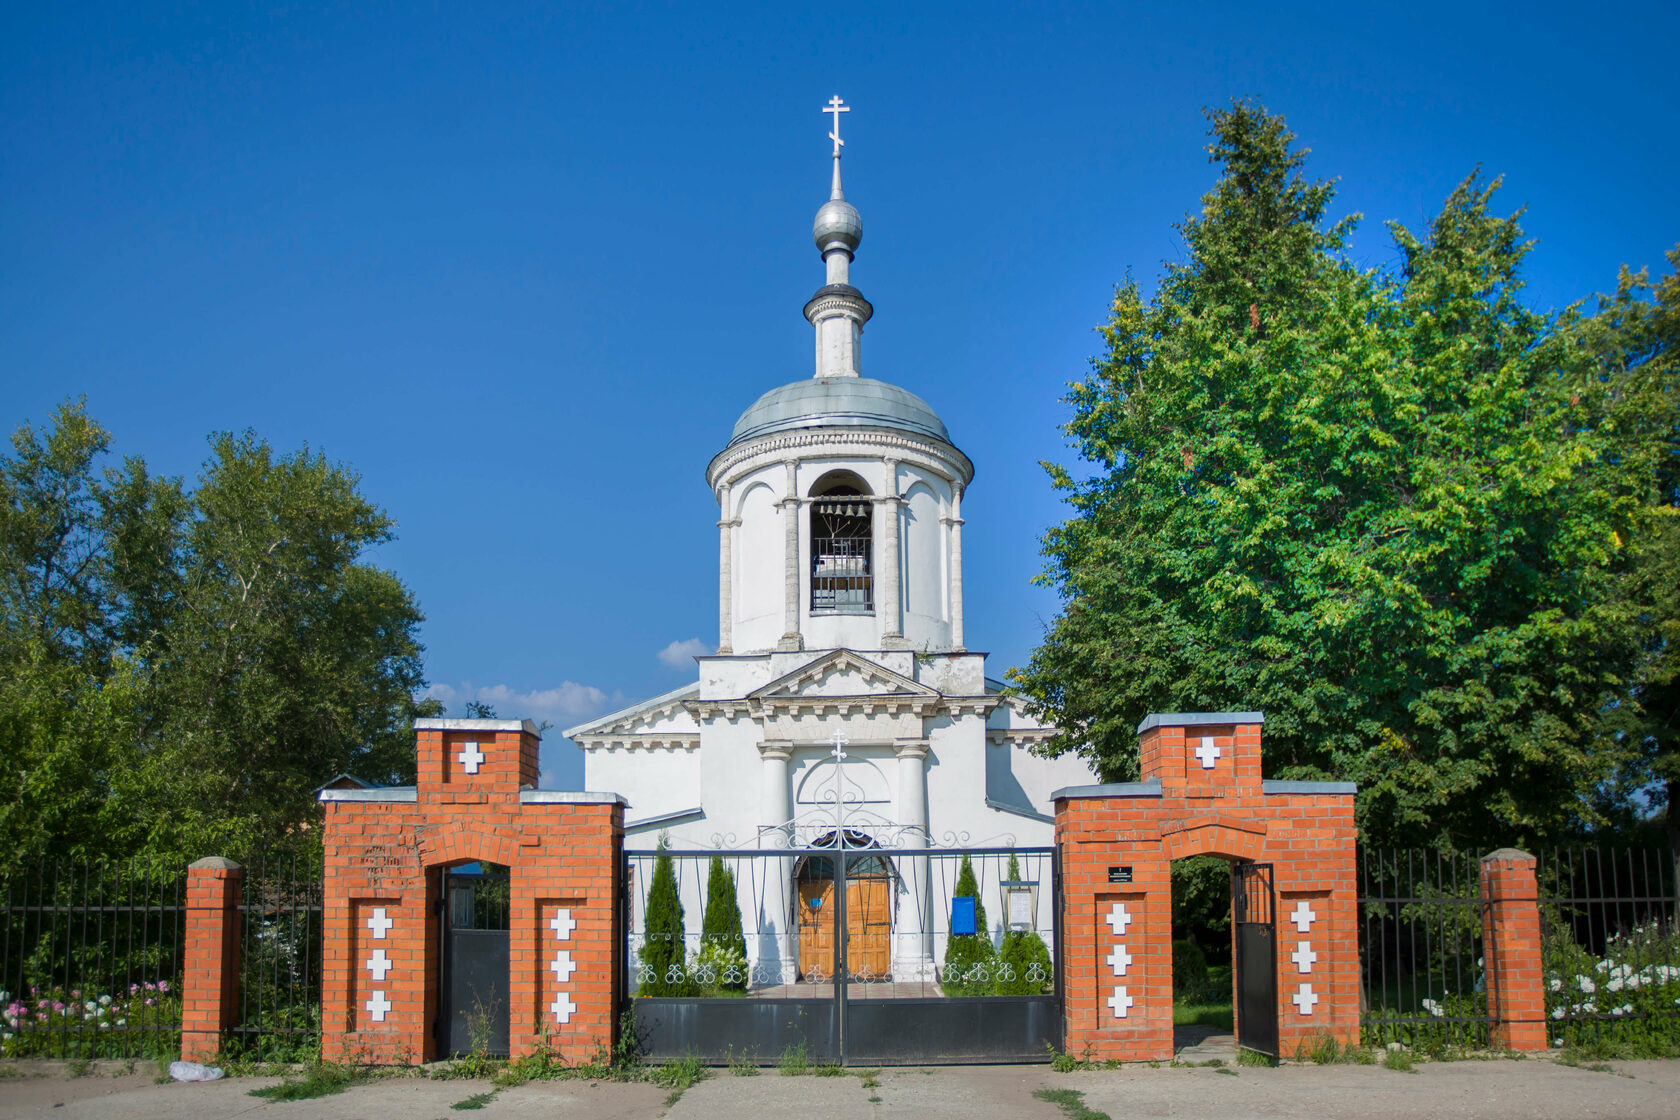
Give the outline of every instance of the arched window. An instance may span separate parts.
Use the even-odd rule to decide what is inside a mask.
[[[859,479],[845,471],[821,479],[813,491],[810,527],[811,553],[811,608],[813,613],[872,613],[872,506]]]

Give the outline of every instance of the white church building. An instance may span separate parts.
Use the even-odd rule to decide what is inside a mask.
[[[803,306],[815,334],[815,375],[771,389],[744,411],[705,474],[719,508],[718,652],[697,658],[697,679],[683,687],[564,731],[584,753],[584,789],[619,793],[628,800],[626,848],[651,849],[663,834],[673,849],[805,849],[835,845],[882,849],[873,865],[886,883],[878,903],[847,894],[853,909],[878,909],[870,934],[847,951],[873,979],[926,980],[939,962],[945,911],[918,848],[1049,846],[1053,838],[1051,791],[1096,780],[1083,758],[1038,758],[1029,749],[1052,734],[986,674],[985,654],[969,650],[963,595],[962,500],[976,472],[933,409],[913,392],[863,375],[860,342],[874,309],[849,279],[863,224],[841,187],[837,98],[831,197],[817,212],[812,234],[826,269],[825,282]],[[771,861],[781,882],[740,884],[749,955],[759,982],[822,978],[800,921],[818,908],[827,861],[791,857]],[[698,934],[699,886],[683,883],[690,934]]]

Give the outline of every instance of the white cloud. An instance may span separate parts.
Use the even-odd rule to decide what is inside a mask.
[[[618,693],[610,695],[598,687],[570,681],[564,681],[554,688],[522,692],[503,684],[475,686],[465,681],[457,687],[440,683],[431,685],[424,695],[441,700],[453,715],[460,715],[468,701],[476,701],[490,705],[502,719],[530,718],[539,721],[547,719],[556,723],[581,719],[600,714],[623,701]]]
[[[661,663],[673,668],[687,667],[694,657],[711,654],[714,650],[710,645],[698,638],[692,638],[685,641],[674,641],[659,651],[657,655]]]

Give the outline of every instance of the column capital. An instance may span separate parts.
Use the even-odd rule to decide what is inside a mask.
[[[721,528],[731,528],[738,527],[743,523],[739,517],[732,519],[725,519],[717,521],[716,525]]]
[[[794,749],[792,740],[764,740],[757,745],[762,760],[786,762],[790,760]]]
[[[925,759],[929,750],[929,742],[925,739],[898,739],[894,741],[893,747],[896,757],[903,759]]]

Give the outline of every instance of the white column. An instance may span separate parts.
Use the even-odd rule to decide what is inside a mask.
[[[898,484],[898,460],[888,457],[885,461],[885,486],[883,495],[877,504],[877,539],[880,543],[875,570],[878,595],[874,610],[881,627],[882,648],[901,648],[905,645],[902,626],[902,601],[900,571],[900,526]]]
[[[793,982],[797,967],[797,955],[790,923],[790,899],[793,859],[772,857],[763,859],[764,888],[757,913],[742,915],[757,931],[753,951],[754,983],[759,986]],[[789,768],[793,745],[787,741],[765,741],[758,746],[761,759],[761,799],[759,845],[764,848],[790,847],[791,791]]]
[[[951,632],[952,648],[957,651],[965,650],[964,637],[962,565],[962,530],[963,520],[960,513],[960,506],[963,488],[961,483],[953,483],[951,516],[942,520],[949,526],[951,618]]]
[[[801,505],[797,490],[797,460],[790,460],[785,465],[784,495],[780,505],[784,518],[784,632],[778,647],[787,650],[803,649],[800,622],[799,524],[801,513]]]
[[[931,951],[935,915],[931,911],[929,861],[928,856],[912,854],[917,849],[925,849],[928,843],[927,822],[926,760],[928,749],[927,740],[898,740],[895,744],[898,770],[897,793],[899,825],[904,826],[900,847],[904,853],[897,858],[900,895],[896,918],[893,977],[897,982],[919,982],[934,980],[935,973]]]
[[[721,517],[717,524],[720,530],[719,579],[719,633],[718,654],[732,653],[732,620],[733,530],[740,522],[731,517],[729,484],[725,483],[720,486],[718,494]]]

